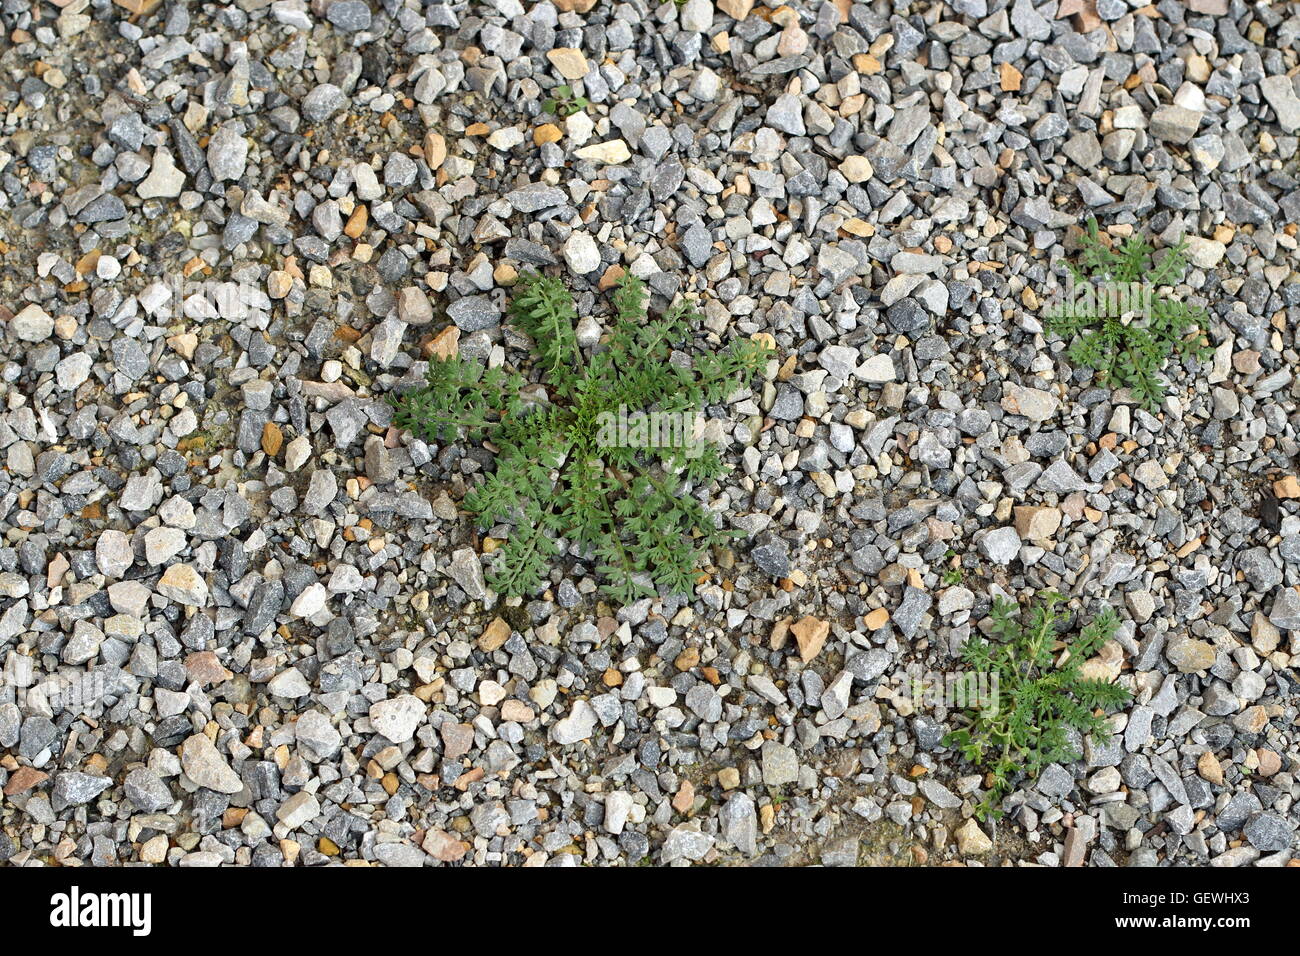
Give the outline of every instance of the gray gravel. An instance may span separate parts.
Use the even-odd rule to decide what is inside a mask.
[[[0,454],[0,791],[0,863],[281,866],[827,864],[1288,865],[1300,826],[1295,655],[1300,654],[1300,495],[1296,363],[1300,17],[1292,5],[1160,0],[1152,17],[1122,2],[788,3],[773,13],[744,0],[713,3],[301,0],[219,6],[93,2],[3,6],[0,96]],[[612,608],[601,598],[591,555],[565,553],[541,594],[506,600],[485,585],[487,542],[457,505],[492,463],[491,451],[453,441],[431,445],[394,427],[388,397],[418,381],[433,353],[520,366],[528,345],[505,321],[509,285],[529,267],[561,274],[577,294],[583,347],[597,348],[609,314],[599,290],[625,269],[645,279],[657,310],[686,295],[701,309],[700,344],[767,335],[777,355],[755,382],[706,411],[734,470],[697,496],[740,536],[710,555],[699,590]],[[996,826],[971,819],[984,781],[942,741],[960,715],[908,696],[909,680],[948,671],[993,599],[1053,588],[1085,617],[1110,604],[1123,627],[1087,668],[1134,691],[1113,735],[1013,791]],[[1170,294],[1209,307],[1212,359],[1167,367],[1168,397],[1154,414],[1073,364],[1040,319],[1091,214],[1118,239],[1136,230],[1162,245],[1187,236],[1192,269]],[[562,82],[590,104],[566,118],[542,110]]]

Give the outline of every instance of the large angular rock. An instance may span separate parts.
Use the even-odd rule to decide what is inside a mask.
[[[593,707],[585,700],[577,700],[573,704],[570,714],[552,725],[551,734],[552,739],[556,744],[563,745],[575,744],[592,736],[598,722],[598,717]]]
[[[229,765],[226,759],[206,735],[199,733],[185,739],[181,749],[181,765],[185,775],[198,785],[220,793],[229,794],[239,793],[244,785],[238,774]]]
[[[408,694],[375,703],[369,709],[369,718],[376,731],[394,743],[402,743],[411,739],[426,713],[426,705],[416,697]]]

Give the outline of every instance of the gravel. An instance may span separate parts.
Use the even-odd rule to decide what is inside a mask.
[[[89,15],[55,5],[7,5],[0,131],[0,349],[0,522],[0,861],[13,865],[311,866],[855,864],[868,844],[891,863],[1274,867],[1292,862],[1299,820],[1296,655],[1300,653],[1300,386],[1297,382],[1297,18],[1288,6],[1160,0],[1152,17],[1114,0],[1057,9],[1027,0],[962,0],[939,10],[818,2],[759,9],[751,0],[666,4],[281,2],[212,8],[113,2]],[[459,503],[494,465],[494,448],[399,429],[390,402],[442,355],[526,370],[527,342],[508,322],[509,288],[529,268],[562,276],[575,293],[588,356],[610,329],[606,292],[624,270],[645,279],[656,313],[684,295],[702,316],[675,352],[757,336],[776,346],[767,369],[702,412],[731,470],[713,485],[686,488],[736,537],[705,555],[694,595],[659,593],[620,608],[599,592],[598,560],[564,543],[542,593],[506,599],[484,575],[512,524],[475,529]],[[1108,740],[1078,740],[1079,755],[1017,782],[996,827],[973,820],[984,779],[945,742],[963,717],[952,701],[913,700],[911,680],[960,672],[961,644],[987,626],[991,599],[1050,589],[1086,618],[1110,605],[1122,627],[1086,666],[1133,691]],[[1096,378],[1043,323],[1090,215],[1118,242],[1136,231],[1163,247],[1185,238],[1191,269],[1170,294],[1208,307],[1210,355],[1166,366],[1167,399],[1152,410]]]

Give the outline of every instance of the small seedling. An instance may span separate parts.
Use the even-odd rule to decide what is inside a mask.
[[[523,374],[456,358],[430,361],[426,384],[395,399],[395,423],[431,441],[471,438],[496,451],[496,469],[466,496],[464,504],[486,529],[499,524],[514,525],[508,539],[495,553],[490,582],[499,593],[522,596],[537,591],[561,540],[577,542],[598,559],[605,591],[622,604],[655,591],[650,582],[681,594],[694,591],[704,549],[739,534],[718,529],[712,513],[691,493],[726,471],[716,444],[683,427],[645,427],[645,422],[694,422],[703,405],[719,402],[765,365],[770,349],[758,342],[738,338],[727,351],[683,354],[699,317],[685,300],[669,308],[659,319],[648,318],[645,285],[628,273],[612,293],[614,313],[610,334],[586,357],[577,342],[575,302],[560,279],[533,274],[522,275],[509,308],[514,327],[532,338],[536,355],[535,370],[547,394],[528,388]],[[636,414],[639,427],[621,427]]]
[[[572,87],[566,83],[554,88],[552,97],[543,101],[542,108],[544,112],[563,118],[566,118],[584,110],[590,105],[590,101],[585,97],[573,95]]]
[[[944,556],[949,562],[948,566],[942,572],[941,579],[944,585],[950,587],[960,584],[964,578],[964,571],[960,564],[957,553],[952,549],[948,549]]]
[[[1170,356],[1207,358],[1213,353],[1206,336],[1208,316],[1203,308],[1176,301],[1160,290],[1180,281],[1186,269],[1185,240],[1165,250],[1162,256],[1144,239],[1134,234],[1116,248],[1102,235],[1094,217],[1081,238],[1081,262],[1067,264],[1072,278],[1067,296],[1044,311],[1047,330],[1072,342],[1067,353],[1072,362],[1095,369],[1104,385],[1127,388],[1144,405],[1153,412],[1164,398],[1164,387],[1157,376]]]
[[[1080,666],[1112,637],[1120,623],[1111,608],[1105,609],[1073,638],[1063,638],[1058,627],[1069,617],[1057,608],[1066,599],[1049,591],[1031,607],[1023,624],[1017,604],[995,597],[991,611],[993,640],[973,634],[962,647],[962,661],[974,671],[991,675],[992,698],[975,702],[968,709],[969,725],[946,735],[945,745],[957,748],[968,761],[987,770],[991,783],[976,814],[982,819],[1001,816],[1000,803],[1021,775],[1033,781],[1047,764],[1077,760],[1080,755],[1069,739],[1071,729],[1105,742],[1110,735],[1103,712],[1123,706],[1132,696],[1118,684],[1080,677]]]

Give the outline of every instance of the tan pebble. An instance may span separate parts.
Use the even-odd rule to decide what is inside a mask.
[[[959,850],[963,856],[980,855],[986,853],[992,849],[992,841],[979,826],[974,819],[970,819],[955,834]]]
[[[1224,776],[1220,762],[1212,752],[1207,751],[1202,753],[1197,763],[1198,774],[1207,781],[1220,786],[1224,784]]]
[[[425,136],[423,143],[423,150],[425,162],[431,170],[438,170],[445,161],[447,156],[447,149],[445,139],[440,133],[429,131]]]
[[[535,717],[534,711],[521,701],[514,699],[508,699],[501,705],[501,716],[503,720],[523,724],[532,721]]]
[[[292,288],[293,281],[288,272],[281,270],[274,270],[268,275],[267,289],[269,297],[274,300],[282,299],[289,293]]]
[[[694,667],[699,663],[700,657],[699,649],[694,647],[687,647],[678,655],[674,662],[674,666],[680,671],[687,671]]]
[[[693,784],[688,780],[683,780],[677,793],[672,800],[672,807],[680,813],[685,813],[692,807],[695,797],[695,790]]]
[[[164,862],[169,848],[169,842],[166,836],[161,834],[152,838],[142,845],[140,852],[140,859],[144,862],[152,864],[160,864]]]
[[[1262,777],[1270,777],[1279,772],[1281,768],[1282,764],[1280,756],[1273,750],[1265,748],[1261,748],[1256,751],[1259,765],[1259,772]]]
[[[445,360],[456,357],[458,353],[458,345],[460,334],[460,329],[454,326],[449,326],[432,339],[425,352],[430,356]]]
[[[283,434],[280,426],[273,422],[267,422],[263,428],[261,439],[261,447],[268,457],[275,457],[279,452],[283,443]]]
[[[557,142],[562,138],[563,133],[559,127],[554,124],[548,123],[539,126],[534,130],[533,139],[536,146]]]
[[[890,616],[888,610],[884,608],[877,608],[867,614],[864,618],[864,624],[869,630],[874,631],[881,629],[889,622]]]
[[[344,233],[350,238],[355,239],[360,237],[365,230],[368,218],[367,206],[359,203],[354,209],[347,222],[344,228]]]
[[[840,164],[839,170],[850,183],[860,183],[869,180],[874,173],[872,165],[867,157],[858,155],[851,155]]]
[[[755,4],[755,0],[718,0],[716,5],[722,12],[738,21],[743,21],[752,10]]]
[[[483,630],[478,639],[478,645],[481,650],[487,653],[493,652],[503,646],[510,637],[511,629],[508,623],[502,618],[498,616]]]
[[[549,50],[546,55],[548,60],[560,73],[566,80],[577,80],[582,78],[589,72],[590,68],[588,61],[580,50],[567,47],[560,47]]]
[[[1287,476],[1274,482],[1273,487],[1274,495],[1280,499],[1293,499],[1300,498],[1300,480],[1297,480],[1296,476]]]
[[[607,291],[615,286],[622,279],[625,274],[625,270],[620,266],[616,265],[610,265],[602,275],[598,283],[598,288],[602,291]]]
[[[821,651],[830,632],[830,623],[811,616],[806,616],[791,627],[799,648],[801,659],[806,663],[812,660]]]

